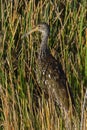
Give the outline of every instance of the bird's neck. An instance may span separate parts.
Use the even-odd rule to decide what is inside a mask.
[[[48,43],[48,35],[44,35],[43,34],[42,39],[40,47],[39,58],[40,59],[46,58],[49,54],[50,50],[49,52]]]

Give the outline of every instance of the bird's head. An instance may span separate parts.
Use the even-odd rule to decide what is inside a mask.
[[[37,31],[41,32],[43,36],[46,35],[44,36],[49,36],[50,32],[50,29],[48,24],[46,23],[42,23],[40,24],[39,24],[30,31],[22,36],[22,38],[23,38],[36,31]]]
[[[37,28],[36,26],[38,32],[39,30],[42,34],[43,35],[48,35],[49,37],[50,30],[49,25],[46,23],[40,23],[42,24],[38,24]]]

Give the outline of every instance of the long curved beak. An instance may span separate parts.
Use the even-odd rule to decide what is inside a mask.
[[[22,40],[25,36],[26,37],[32,33],[36,31],[38,31],[38,27],[39,26],[35,27],[30,31],[29,32],[24,34],[24,36],[23,34],[21,38]]]

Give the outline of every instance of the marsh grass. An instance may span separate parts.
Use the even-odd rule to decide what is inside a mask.
[[[35,76],[35,72],[37,53],[40,43],[40,38],[39,33],[35,33],[31,35],[23,40],[21,40],[21,36],[26,32],[27,32],[40,22],[47,22],[50,26],[50,31],[49,46],[51,51],[53,55],[56,59],[60,59],[60,61],[66,74],[74,96],[77,114],[80,121],[81,115],[81,110],[83,102],[84,95],[84,91],[87,86],[87,4],[86,0],[77,2],[77,1],[62,1],[53,0],[55,1],[47,0],[43,0],[37,1],[33,0],[27,1],[29,0],[17,0],[13,1],[9,0],[0,0],[0,130],[64,130],[64,124],[61,115],[57,116],[56,108],[51,98],[47,100],[42,91],[41,93],[41,85],[39,87]],[[85,116],[85,121],[85,126],[87,126],[87,116]],[[78,129],[79,130],[80,124],[79,122],[76,124],[79,124]]]

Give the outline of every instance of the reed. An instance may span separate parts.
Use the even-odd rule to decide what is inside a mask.
[[[31,35],[23,40],[21,40],[21,36],[26,32],[27,32],[40,22],[47,22],[50,26],[50,31],[49,46],[52,53],[57,60],[59,58],[64,70],[66,74],[74,96],[78,121],[77,123],[78,125],[77,130],[81,129],[80,128],[80,122],[84,96],[84,91],[87,86],[87,4],[86,0],[77,2],[78,1],[73,1],[63,0],[62,2],[57,0],[51,1],[53,0],[29,0],[31,1],[23,0],[4,0],[0,0],[0,130],[64,130],[64,123],[60,114],[58,117],[56,107],[51,98],[51,97],[47,98],[41,90],[41,86],[38,85],[35,75],[35,69],[36,65],[37,53],[40,43],[40,38],[38,33]],[[87,126],[87,115],[84,122],[85,126]]]

